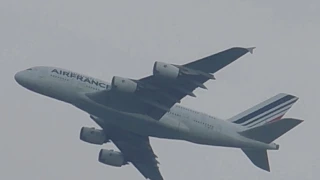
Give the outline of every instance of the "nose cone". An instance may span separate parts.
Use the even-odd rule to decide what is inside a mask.
[[[16,81],[16,82],[20,84],[22,77],[22,76],[21,72],[17,72],[19,73],[16,73],[14,77]]]
[[[17,73],[14,75],[14,77],[17,83],[21,85],[22,86],[26,86],[27,82],[27,79],[25,75],[24,71],[21,71]]]

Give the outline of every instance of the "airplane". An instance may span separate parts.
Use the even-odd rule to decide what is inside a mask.
[[[167,139],[182,140],[203,145],[228,147],[241,149],[254,165],[266,171],[270,171],[267,150],[278,150],[280,146],[273,141],[281,136],[302,122],[303,120],[291,118],[282,118],[285,114],[299,98],[285,93],[280,93],[245,111],[228,119],[220,119],[204,113],[179,105],[182,99],[186,96],[196,97],[193,91],[197,88],[207,89],[204,83],[215,78],[214,73],[238,59],[249,52],[252,54],[254,48],[234,47],[183,65],[170,64],[158,61],[154,63],[152,75],[139,79],[133,79],[114,76],[111,83],[64,69],[55,67],[37,66],[18,72],[14,76],[16,82],[25,88],[34,92],[72,105],[85,112],[101,128],[82,127],[80,131],[80,139],[85,142],[98,145],[111,142],[120,150],[101,149],[98,156],[98,161],[111,166],[120,167],[132,163],[146,179],[155,180],[163,180],[159,167],[159,163],[150,143],[150,137]]]

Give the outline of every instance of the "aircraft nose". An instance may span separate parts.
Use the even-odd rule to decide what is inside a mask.
[[[26,80],[23,72],[21,71],[17,73],[14,75],[14,77],[17,83],[23,86],[26,84]]]

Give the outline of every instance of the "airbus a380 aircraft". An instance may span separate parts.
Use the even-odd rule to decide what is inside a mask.
[[[272,142],[276,139],[303,121],[302,120],[282,118],[289,108],[299,99],[295,96],[281,93],[227,120],[220,119],[175,104],[187,95],[195,96],[193,92],[198,87],[206,89],[204,83],[210,79],[214,79],[213,74],[248,52],[252,52],[253,48],[236,48],[229,49],[199,60],[183,65],[174,65],[156,61],[153,68],[153,75],[138,80],[114,76],[110,84],[101,80],[90,77],[67,70],[53,67],[34,67],[17,73],[14,78],[20,85],[32,91],[70,104],[88,113],[93,120],[99,125],[101,129],[82,127],[80,134],[80,139],[86,142],[100,145],[112,141],[118,148],[120,152],[105,149],[101,149],[98,160],[105,164],[120,167],[130,162],[142,173],[145,178],[153,180],[162,180],[163,178],[159,171],[157,157],[150,146],[149,137],[183,140],[199,144],[217,146],[240,148],[257,167],[270,172],[267,150],[278,150],[280,146]]]

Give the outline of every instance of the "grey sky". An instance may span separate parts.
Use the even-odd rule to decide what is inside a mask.
[[[147,0],[103,1],[67,0],[49,1],[32,0],[26,1],[2,0],[0,7],[0,72],[2,83],[1,99],[0,164],[0,179],[126,179],[139,180],[143,178],[133,166],[114,168],[98,163],[97,158],[100,148],[113,148],[113,145],[95,146],[79,141],[79,131],[82,126],[96,126],[86,114],[69,105],[30,92],[17,85],[12,76],[18,71],[32,66],[43,65],[62,67],[107,80],[111,79],[113,75],[137,78],[151,74],[154,61],[162,61],[182,64],[234,46],[258,46],[253,55],[246,55],[236,62],[216,74],[217,80],[206,83],[210,91],[196,90],[197,98],[187,98],[182,101],[183,105],[223,118],[228,118],[279,92],[291,93],[301,98],[285,116],[304,119],[305,122],[278,140],[281,146],[280,150],[269,152],[272,173],[264,172],[253,166],[240,150],[196,145],[187,142],[152,139],[151,143],[161,163],[160,169],[165,179],[246,179],[251,178],[268,179],[316,179],[320,177],[319,115],[320,99],[319,72],[320,22],[320,2],[316,0],[301,1],[295,0],[269,1],[237,0],[193,1],[189,0],[153,1]]]

